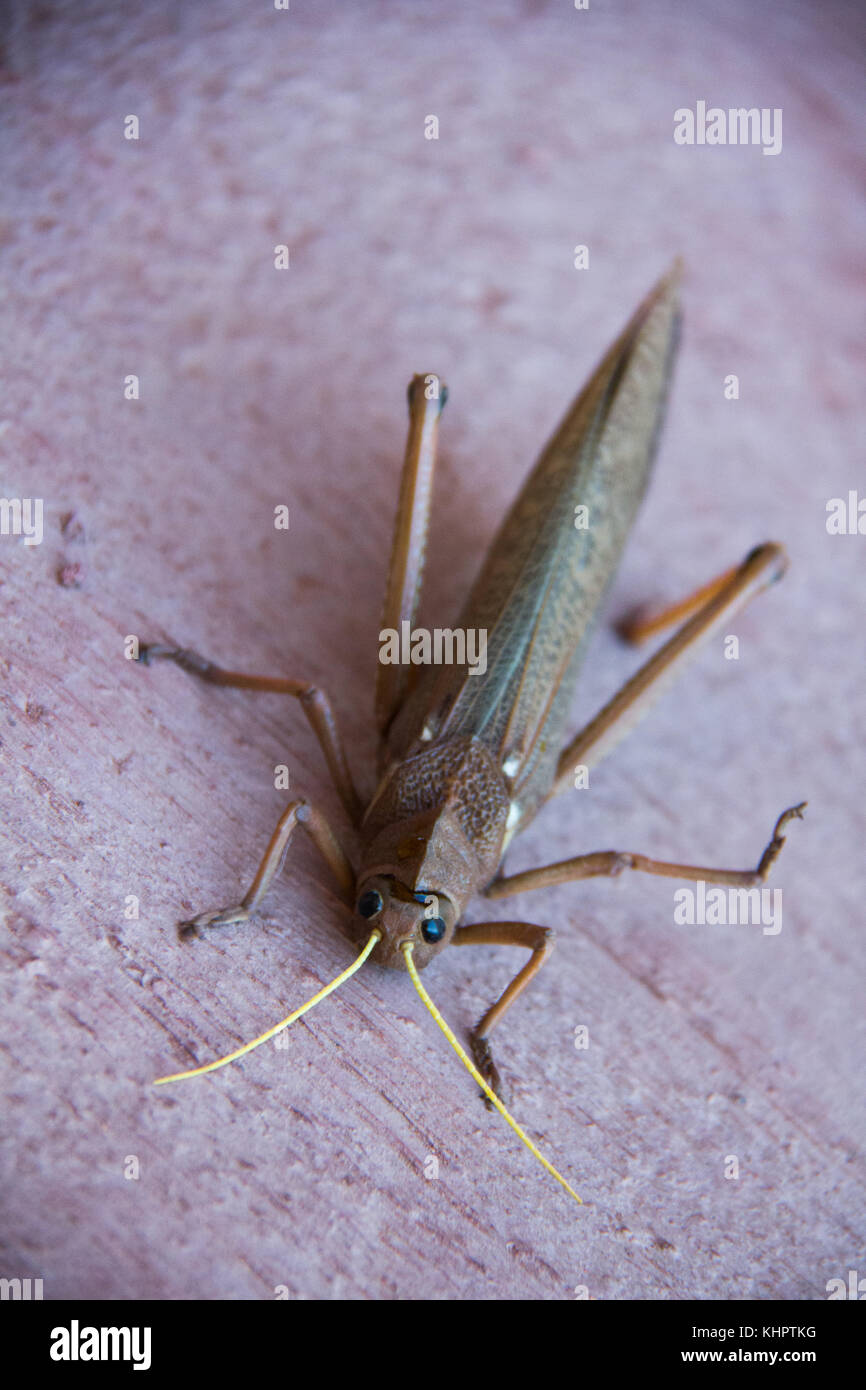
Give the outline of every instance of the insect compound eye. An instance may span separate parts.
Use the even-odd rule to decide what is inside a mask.
[[[363,917],[368,919],[380,912],[383,906],[383,899],[380,893],[375,890],[368,890],[362,894],[357,903],[357,911]]]
[[[434,918],[426,919],[422,922],[421,931],[422,937],[426,942],[433,943],[440,941],[446,933],[446,925],[444,921],[440,916]]]

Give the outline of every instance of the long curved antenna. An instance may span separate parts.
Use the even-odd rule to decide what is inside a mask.
[[[409,973],[420,997],[433,1018],[467,1069],[501,1115],[542,1165],[581,1206],[582,1199],[563,1177],[541,1153],[507,1110],[502,1102],[484,1079],[467,1054],[425,990],[412,957],[413,943],[407,940],[402,947]]]
[[[276,1035],[338,988],[362,966],[375,945],[381,938],[381,932],[374,930],[362,951],[353,964],[320,990],[313,997],[283,1020],[270,1028],[261,1035],[222,1058],[194,1069],[158,1078],[153,1084],[160,1085],[176,1081],[188,1079],[216,1070],[238,1059]]]

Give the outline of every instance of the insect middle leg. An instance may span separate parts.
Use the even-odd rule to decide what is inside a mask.
[[[140,647],[139,659],[145,666],[158,659],[170,660],[190,674],[210,684],[272,693],[287,694],[298,698],[323,751],[332,780],[353,823],[358,824],[362,808],[351,774],[336,719],[328,697],[317,687],[309,682],[284,678],[263,677],[225,670],[192,650],[160,644],[151,644]]]
[[[495,1025],[537,972],[553,950],[555,938],[552,929],[521,921],[488,922],[471,925],[458,929],[453,941],[454,945],[507,945],[528,948],[531,952],[530,958],[471,1032],[470,1039],[473,1055],[479,1070],[494,1092],[502,1099],[501,1079],[492,1058],[488,1036]],[[489,1099],[485,1096],[485,1104],[492,1109]]]
[[[654,875],[746,888],[751,888],[763,883],[786,841],[781,829],[793,818],[801,819],[806,801],[785,810],[777,820],[772,837],[766,847],[756,868],[751,870],[725,870],[657,860],[629,852],[607,851],[586,854],[495,880],[485,891],[485,896],[494,899],[520,892],[596,876],[616,876],[628,868]]]
[[[701,645],[720,630],[732,614],[784,574],[787,562],[783,548],[770,542],[752,551],[736,569],[727,573],[682,603],[670,609],[650,626],[655,628],[689,612],[693,613],[661,649],[651,657],[566,748],[560,758],[552,796],[570,787],[574,762],[588,766],[596,765],[652,706],[684,662],[690,659]],[[583,855],[496,880],[486,889],[486,896],[496,898],[536,888],[599,875],[615,875],[629,868],[652,874],[750,888],[764,881],[785,841],[781,831],[790,819],[802,817],[805,801],[783,811],[756,870],[722,870],[656,860],[629,852],[609,851]]]

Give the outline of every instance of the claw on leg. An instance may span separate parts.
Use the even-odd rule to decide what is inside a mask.
[[[503,1103],[507,1103],[506,1096],[499,1072],[493,1060],[489,1040],[473,1032],[470,1037],[473,1058],[480,1073],[489,1086]],[[490,1111],[494,1108],[490,1098],[482,1091],[479,1093],[486,1106]]]
[[[762,856],[755,874],[756,880],[763,882],[766,878],[770,868],[778,857],[785,842],[785,837],[781,832],[788,822],[794,819],[803,819],[803,813],[808,803],[804,801],[787,809],[778,819],[773,831],[773,835]]]
[[[187,940],[198,936],[200,928],[209,927],[215,927],[238,924],[251,920],[251,914],[249,910],[241,905],[233,907],[201,913],[195,917],[178,923],[178,932],[181,939]]]

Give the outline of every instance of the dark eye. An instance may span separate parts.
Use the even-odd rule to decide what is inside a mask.
[[[440,941],[446,933],[446,924],[442,918],[436,917],[437,918],[425,919],[422,924],[421,933],[424,940],[430,943],[434,943]]]
[[[368,890],[362,894],[357,903],[357,910],[360,915],[365,918],[370,918],[380,912],[383,906],[383,899],[380,893],[375,890]]]

